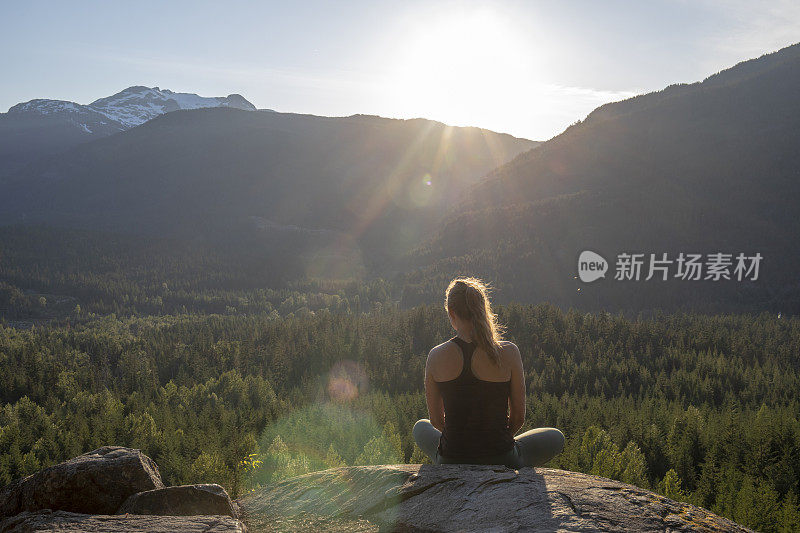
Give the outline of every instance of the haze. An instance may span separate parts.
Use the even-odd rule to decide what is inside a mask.
[[[0,7],[4,28],[0,36],[0,68],[5,82],[0,88],[0,110],[34,98],[52,98],[87,103],[132,85],[147,85],[206,95],[242,94],[259,108],[334,116],[362,113],[401,118],[426,117],[454,125],[478,126],[531,139],[547,140],[603,103],[662,88],[672,83],[699,81],[710,73],[799,41],[800,7],[794,2],[749,3],[744,1],[564,2],[439,2],[407,0],[400,2],[148,2],[28,2]]]

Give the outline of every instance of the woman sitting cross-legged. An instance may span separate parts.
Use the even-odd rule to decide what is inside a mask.
[[[522,359],[517,345],[500,339],[500,329],[487,297],[488,287],[476,278],[457,278],[447,288],[445,306],[451,323],[457,334],[450,340],[433,348],[428,355],[425,372],[426,399],[430,418],[417,421],[413,429],[413,438],[434,464],[450,464],[455,463],[504,465],[513,468],[543,465],[562,451],[565,439],[561,431],[551,427],[538,428],[513,436],[523,425],[525,414],[525,383]]]

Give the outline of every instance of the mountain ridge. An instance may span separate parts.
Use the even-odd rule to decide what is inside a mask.
[[[91,140],[109,136],[142,124],[162,114],[183,109],[194,109],[210,107],[226,107],[252,111],[256,110],[255,106],[239,94],[232,94],[225,97],[202,97],[192,93],[179,93],[157,87],[131,86],[111,96],[103,97],[85,105],[65,100],[35,99],[13,105],[6,113],[0,113],[0,180],[22,169],[27,165],[44,157],[60,153],[73,147]]]
[[[708,76],[702,80],[697,82],[672,84],[661,90],[634,96],[618,102],[611,102],[600,106],[591,112],[583,122],[590,122],[641,110],[652,103],[671,98],[684,96],[690,92],[709,89],[736,84],[766,73],[771,70],[782,66],[787,62],[796,61],[800,56],[800,42],[796,44],[740,62],[735,65]]]
[[[44,99],[35,99],[19,103],[9,108],[8,113],[14,115],[33,113],[48,115],[63,113],[88,114],[97,113],[107,118],[113,126],[117,126],[121,130],[136,126],[164,113],[181,109],[195,109],[209,107],[230,107],[246,110],[256,110],[255,106],[238,94],[232,94],[225,97],[202,97],[193,93],[179,93],[157,87],[131,86],[110,96],[97,99],[89,104],[81,104],[66,100]]]
[[[794,274],[800,267],[798,243],[800,212],[800,158],[795,147],[800,138],[800,108],[793,88],[800,84],[800,45],[795,45],[724,70],[699,83],[603,106],[556,137],[494,169],[465,193],[464,200],[451,208],[436,229],[408,258],[409,272],[406,279],[416,290],[404,293],[408,304],[423,302],[426,290],[467,269],[498,282],[498,294],[504,302],[511,295],[524,301],[548,300],[564,308],[646,310],[658,309],[749,310],[800,311],[800,288]],[[676,280],[614,283],[614,256],[622,252],[667,253],[674,259],[680,252],[762,253],[767,259],[758,282],[722,285],[703,280],[696,282]],[[588,285],[577,281],[577,257],[584,250],[594,250],[610,260],[611,270],[607,278]]]
[[[678,86],[603,107],[542,145],[474,128],[457,128],[422,119],[388,119],[365,115],[334,117],[217,108],[170,112],[128,131],[89,143],[17,176],[11,189],[7,180],[0,208],[4,223],[36,223],[115,231],[192,236],[215,233],[219,241],[244,240],[251,257],[254,249],[303,263],[288,269],[301,275],[329,269],[309,266],[336,257],[345,271],[392,279],[404,307],[430,302],[451,277],[467,273],[495,280],[498,301],[550,302],[564,308],[639,310],[674,309],[800,312],[800,285],[793,274],[800,269],[800,156],[796,149],[800,127],[800,104],[793,88],[800,84],[800,44],[718,72],[695,84]],[[739,283],[677,280],[617,283],[611,275],[590,285],[577,281],[577,256],[588,249],[612,260],[617,254],[759,253],[765,258],[760,279]]]
[[[30,223],[155,235],[179,235],[191,239],[212,236],[219,241],[267,237],[271,243],[284,242],[313,241],[322,255],[384,262],[383,255],[369,252],[380,249],[393,258],[427,231],[456,193],[501,163],[538,143],[476,128],[460,128],[422,119],[408,120],[366,116],[332,117],[222,108],[171,111],[137,127],[84,144],[30,166],[26,170],[0,182],[0,223]],[[249,248],[266,253],[265,242],[247,244]],[[297,227],[296,240],[289,237],[288,227]],[[295,249],[294,257],[304,256]],[[329,230],[324,233],[304,230]]]

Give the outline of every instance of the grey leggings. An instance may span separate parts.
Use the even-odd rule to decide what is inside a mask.
[[[421,419],[416,422],[412,431],[413,437],[417,444],[434,464],[487,464],[502,465],[516,469],[528,466],[541,466],[557,455],[563,450],[565,438],[562,432],[556,428],[546,427],[529,430],[515,437],[515,446],[508,452],[502,455],[471,458],[458,460],[441,456],[437,453],[441,432],[432,425],[429,419]]]

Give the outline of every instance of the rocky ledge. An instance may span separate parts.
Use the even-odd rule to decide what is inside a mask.
[[[75,532],[81,531],[136,532],[244,532],[245,528],[229,496],[221,486],[212,484],[165,487],[156,464],[138,450],[114,446],[106,446],[45,469],[10,484],[0,491],[0,533],[46,531]]]
[[[100,448],[17,481],[0,490],[0,533],[46,531],[168,532],[173,531],[218,533],[229,532],[345,531],[350,532],[383,531],[409,532],[622,531],[715,531],[741,532],[749,530],[699,507],[675,501],[634,486],[599,477],[549,468],[509,469],[501,466],[461,465],[390,465],[341,467],[303,475],[251,492],[234,503],[222,487],[212,484],[164,487],[157,465],[138,450],[111,446]]]
[[[697,506],[675,501],[640,488],[605,478],[550,468],[524,468],[517,471],[503,467],[472,465],[394,465],[342,467],[303,475],[250,493],[238,501],[249,531],[379,531],[424,532],[456,531],[464,532],[567,531],[711,531],[744,532],[748,529]]]

